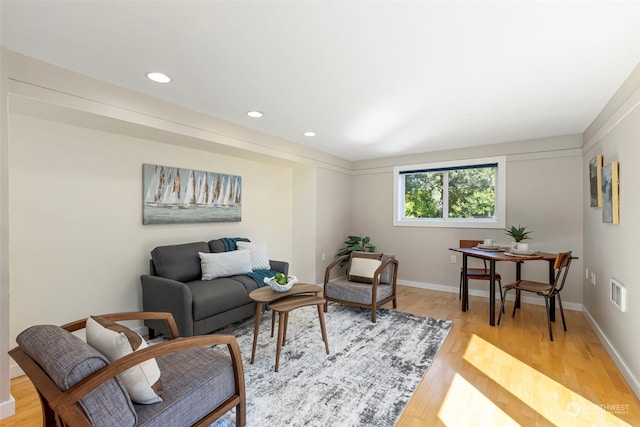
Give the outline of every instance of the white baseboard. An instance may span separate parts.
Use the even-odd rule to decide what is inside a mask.
[[[624,360],[617,351],[611,342],[586,308],[584,308],[583,312],[585,316],[600,340],[618,368],[638,398],[640,398],[640,380],[636,378]]]
[[[11,416],[15,415],[15,400],[12,395],[9,395],[9,400],[2,402],[0,402],[0,420]]]
[[[12,379],[26,374],[24,372],[16,363],[12,361],[9,367],[9,375],[10,379]]]
[[[433,290],[454,293],[459,293],[459,286],[442,285],[402,280],[401,282],[399,279],[398,284],[419,288]],[[535,305],[544,305],[544,298],[529,296],[523,293],[521,297],[522,302]],[[567,302],[563,300],[563,308],[570,310],[581,311],[583,310],[583,306],[581,303]],[[487,290],[469,289],[469,295],[489,298],[489,291]],[[516,296],[513,294],[509,294],[507,300],[512,302]],[[499,292],[496,291],[496,299],[499,299]]]

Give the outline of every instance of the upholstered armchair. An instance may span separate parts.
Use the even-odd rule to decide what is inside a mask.
[[[177,338],[178,329],[171,313],[135,312],[94,316],[61,326],[49,325],[37,325],[24,330],[16,339],[18,346],[8,352],[30,379],[38,391],[43,411],[43,426],[120,426],[207,426],[235,407],[236,426],[245,426],[246,408],[244,374],[239,348],[234,336],[228,335],[213,335]],[[148,346],[141,337],[118,322],[151,319],[167,322],[173,338],[168,341]],[[90,328],[98,328],[93,340],[99,340],[119,352],[129,345],[127,354],[111,361],[111,355],[99,351],[72,332],[86,328],[87,339],[90,343]],[[155,400],[140,402],[140,392],[155,394]],[[131,335],[137,335],[138,343],[134,348]],[[151,378],[154,369],[158,370],[157,377]],[[219,345],[227,351],[213,347]]]
[[[333,301],[337,303],[371,309],[371,322],[376,323],[376,309],[392,300],[393,308],[397,308],[397,299],[396,292],[397,284],[398,262],[393,254],[372,253],[364,252],[352,252],[351,254],[339,257],[326,267],[324,281],[324,296],[327,302],[324,307],[325,313],[328,309],[328,302]],[[347,262],[347,270],[346,275],[331,279],[332,272],[345,262]]]

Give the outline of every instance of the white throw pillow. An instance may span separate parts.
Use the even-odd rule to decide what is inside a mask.
[[[367,283],[372,283],[373,276],[378,267],[382,264],[380,259],[365,258],[357,257],[352,257],[351,264],[349,272],[349,280]]]
[[[244,242],[241,241],[236,243],[238,249],[246,249],[250,251],[251,255],[251,266],[253,270],[267,270],[271,268],[267,251],[266,243],[262,243]]]
[[[211,280],[220,277],[226,277],[240,274],[244,274],[252,271],[251,264],[251,254],[249,250],[238,250],[234,251],[215,253],[206,253],[198,252],[201,260],[202,280]]]
[[[88,317],[86,324],[86,335],[87,343],[101,353],[111,362],[137,351],[148,347],[144,339],[137,333],[121,325],[117,328],[109,327],[109,324],[115,324],[105,319]],[[163,401],[156,391],[160,385],[160,378],[161,372],[155,359],[149,359],[125,371],[118,376],[123,383],[132,401],[143,404],[159,403]],[[127,335],[135,334],[140,339],[133,345]],[[117,332],[126,328],[127,332]]]

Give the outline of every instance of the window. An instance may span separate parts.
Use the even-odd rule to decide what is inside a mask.
[[[470,227],[481,228],[504,228],[505,221],[506,157],[494,157],[468,160],[403,166],[394,168],[394,225],[405,226]]]

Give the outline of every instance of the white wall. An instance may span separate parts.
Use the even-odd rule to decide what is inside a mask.
[[[323,175],[319,178],[316,169],[321,166],[330,173],[349,174],[350,162],[307,147],[297,145],[121,88],[114,87],[78,74],[2,49],[0,158],[2,223],[0,254],[2,328],[0,334],[2,349],[13,347],[17,333],[35,323],[63,323],[94,313],[142,309],[139,276],[148,271],[149,252],[154,246],[223,237],[245,236],[268,244],[270,258],[290,261],[292,271],[312,282],[316,276],[315,251],[316,208],[315,187],[328,188]],[[142,163],[158,164],[241,175],[243,179],[242,222],[170,225],[142,225]],[[10,415],[13,402],[9,394],[9,359],[4,350],[0,366],[1,417]]]
[[[9,239],[9,221],[8,212],[9,208],[8,193],[8,170],[9,166],[8,151],[8,116],[7,109],[8,87],[6,83],[7,79],[7,51],[0,45],[0,419],[13,415],[15,411],[15,401],[10,394],[9,367],[9,357],[7,353],[9,349],[10,313]]]
[[[636,266],[640,257],[640,227],[637,219],[640,214],[640,194],[638,187],[637,168],[640,163],[640,68],[639,65],[585,133],[585,146],[582,172],[585,179],[589,176],[588,163],[595,155],[602,154],[605,166],[612,161],[619,161],[619,193],[620,223],[615,225],[602,222],[602,209],[589,207],[589,185],[587,181],[583,190],[584,240],[584,267],[597,274],[595,286],[583,278],[583,289],[585,313],[637,395],[640,395],[640,343],[635,334],[640,321],[640,289]],[[620,312],[609,300],[609,286],[611,278],[616,278],[626,286],[628,299],[628,312]]]
[[[294,168],[293,173],[293,191],[297,195],[291,207],[293,215],[292,222],[292,230],[298,244],[292,255],[292,266],[290,273],[296,276],[300,281],[315,283],[316,269],[315,255],[316,253],[316,239],[315,230],[313,226],[317,221],[316,198],[317,174],[316,168],[302,167],[304,168]],[[271,200],[273,201],[277,200],[277,196]]]
[[[434,160],[468,158],[477,155],[476,149],[424,154],[418,157],[392,159],[383,159],[377,169],[373,161],[357,164],[356,168],[361,167],[353,178],[352,221],[354,233],[370,235],[378,250],[395,253],[400,262],[399,277],[403,283],[458,292],[460,257],[457,264],[452,264],[450,247],[457,247],[459,239],[473,239],[492,238],[507,245],[509,238],[501,229],[471,229],[428,227],[405,227],[392,225],[392,202],[393,180],[391,166]],[[575,256],[582,257],[582,157],[579,148],[580,136],[548,138],[543,141],[548,151],[531,153],[528,147],[541,145],[533,141],[482,147],[483,154],[492,156],[507,154],[507,224],[522,224],[534,231],[529,245],[535,249],[551,252],[572,250]],[[580,309],[582,301],[581,259],[574,262],[563,297],[569,308]],[[523,274],[534,280],[548,281],[548,264],[528,262],[523,268]],[[497,268],[506,283],[515,279],[515,265],[500,263]],[[470,292],[487,295],[485,284],[470,282]],[[543,303],[539,298],[527,298],[528,301]]]
[[[351,215],[352,175],[323,168],[318,168],[317,203],[317,225],[315,231],[317,248],[315,260],[318,267],[316,271],[316,283],[323,283],[326,266],[334,260],[337,253],[344,245],[343,243],[352,231]]]
[[[141,309],[140,275],[148,271],[149,251],[158,245],[209,240],[214,238],[242,236],[267,243],[272,259],[290,260],[292,256],[292,170],[288,168],[234,158],[21,115],[10,114],[9,146],[11,161],[9,166],[11,279],[11,341],[22,330],[36,323],[60,324],[92,314]],[[240,175],[243,179],[242,222],[172,225],[142,225],[142,163],[166,165]],[[279,203],[273,203],[276,194]]]

